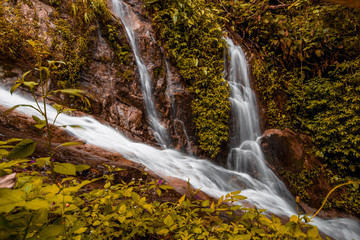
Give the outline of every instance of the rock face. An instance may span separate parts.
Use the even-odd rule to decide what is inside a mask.
[[[295,133],[289,129],[282,130],[276,129],[270,129],[265,131],[261,138],[261,142],[260,143],[267,160],[268,164],[273,170],[280,169],[288,169],[295,172],[300,171],[303,166],[305,162],[305,153],[303,145],[306,143],[306,137]]]
[[[130,60],[125,63],[117,60],[117,53],[106,35],[105,26],[98,25],[96,31],[89,36],[90,40],[86,66],[79,72],[78,87],[89,94],[91,105],[90,113],[99,119],[108,123],[122,132],[129,138],[136,141],[143,142],[157,146],[156,140],[151,130],[144,105],[137,66],[129,45],[125,31],[120,19],[113,14],[111,22],[114,26],[119,40],[117,44],[128,48]],[[164,50],[156,43],[154,30],[141,1],[130,0],[125,2],[130,7],[142,59],[148,69],[152,82],[152,87],[156,109],[159,113],[159,118],[163,126],[167,128],[171,140],[169,145],[179,150],[190,151],[189,146],[194,146],[195,138],[192,132],[191,105],[191,97],[176,69],[167,57]],[[21,3],[20,14],[28,23],[25,28],[31,38],[38,38],[50,49],[54,49],[53,54],[55,59],[64,57],[62,53],[55,49],[65,47],[64,38],[58,35],[57,22],[59,18],[72,24],[76,24],[76,20],[66,11],[61,12],[62,7],[56,8],[50,5],[45,1],[30,0],[29,3]],[[29,70],[16,62],[0,58],[0,73],[2,84],[12,86],[15,80]],[[108,9],[112,9],[112,1],[107,0]],[[10,14],[6,17],[11,21],[16,17]],[[65,101],[64,96],[55,96],[60,100]],[[50,85],[54,88],[58,85],[54,82]]]

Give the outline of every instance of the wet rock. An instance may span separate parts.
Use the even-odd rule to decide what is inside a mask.
[[[84,90],[88,94],[91,104],[90,112],[98,119],[105,121],[122,132],[128,137],[133,140],[157,146],[156,140],[149,125],[142,94],[137,66],[133,54],[130,52],[130,60],[126,63],[119,63],[113,48],[105,37],[99,24],[99,29],[90,36],[92,48],[89,52],[88,64],[79,74],[79,88]],[[148,70],[152,81],[153,96],[160,120],[167,129],[171,137],[170,146],[180,149],[195,145],[196,139],[192,130],[191,96],[175,66],[171,62],[166,53],[156,42],[156,35],[150,18],[146,15],[146,11],[142,2],[135,0],[126,0],[126,4],[131,8],[131,13],[139,45],[140,55]],[[60,14],[61,18],[68,20],[69,24],[75,24],[72,17],[61,12],[57,13],[55,8],[41,1],[31,0],[21,6],[21,15],[25,16],[24,26],[28,30],[28,34],[44,43],[51,50],[56,42],[60,47],[63,42],[61,35],[53,33],[56,27],[55,22],[58,18],[55,14]],[[8,87],[12,86],[14,81],[28,70],[29,66],[24,66],[0,58],[0,70],[1,82]],[[129,46],[124,27],[119,19],[114,15],[112,21],[117,30],[120,46]],[[67,96],[54,96],[54,101],[59,100],[62,104],[66,104]],[[61,51],[54,50],[54,60],[61,59]],[[108,7],[112,10],[112,0],[107,0]],[[51,81],[51,88],[56,88],[56,83]],[[182,122],[184,126],[175,126],[176,122]],[[81,109],[82,105],[69,107]],[[7,18],[15,18],[9,13]],[[11,69],[4,69],[8,64]]]
[[[268,163],[273,170],[280,169],[288,169],[292,171],[300,171],[304,164],[305,160],[304,140],[304,136],[302,137],[289,129],[280,130],[278,129],[270,129],[265,131],[261,138],[260,144],[265,155]]]

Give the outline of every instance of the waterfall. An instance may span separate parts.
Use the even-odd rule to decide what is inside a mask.
[[[218,198],[230,192],[241,190],[241,194],[247,197],[247,201],[258,208],[267,209],[267,212],[282,216],[297,215],[292,198],[285,186],[265,164],[264,157],[258,142],[260,131],[255,96],[250,86],[246,61],[240,47],[233,44],[231,40],[227,40],[230,58],[229,81],[231,89],[231,101],[236,130],[235,136],[231,140],[231,150],[227,160],[228,164],[227,168],[216,165],[206,160],[193,157],[171,149],[160,150],[145,144],[133,142],[116,130],[88,116],[74,117],[63,114],[58,116],[56,124],[59,126],[68,125],[66,129],[69,133],[89,144],[95,145],[108,150],[120,153],[126,158],[132,161],[143,164],[148,169],[163,177],[171,176],[190,182],[193,187],[201,190],[213,197]],[[151,80],[145,66],[140,58],[134,33],[129,26],[131,26],[130,15],[126,5],[119,1],[113,0],[115,10],[124,23],[138,66],[141,77],[141,84],[143,88],[144,100],[152,128],[160,143],[165,147],[166,139],[166,130],[159,122],[152,98],[151,85]],[[357,221],[343,218],[339,219],[325,220],[315,217],[312,222],[324,233],[335,239],[360,239],[360,227]],[[11,95],[8,89],[0,88],[0,105],[9,108],[15,105],[21,104],[36,105],[33,101],[18,94]],[[36,111],[30,108],[19,107],[17,110],[30,116],[35,115],[40,117]],[[48,115],[50,123],[56,117],[56,110],[48,105]],[[79,124],[81,128],[70,126]]]
[[[156,139],[159,144],[165,149],[168,145],[168,134],[166,129],[161,123],[159,119],[157,111],[154,103],[152,89],[152,81],[146,66],[141,58],[136,36],[134,32],[133,20],[131,17],[131,13],[127,5],[120,0],[113,0],[113,8],[116,15],[119,16],[126,30],[127,35],[132,49],[139,72],[142,91],[142,93],[151,128]]]
[[[261,182],[271,189],[275,194],[287,199],[292,206],[296,208],[296,204],[283,182],[279,180],[276,176],[266,165],[264,155],[257,140],[261,135],[256,97],[251,87],[247,62],[243,51],[240,46],[235,46],[231,39],[227,39],[229,60],[228,75],[228,81],[231,91],[230,101],[233,120],[233,136],[230,136],[230,143],[231,149],[227,159],[227,167],[233,170],[251,175],[255,179]]]
[[[227,169],[212,163],[204,159],[198,159],[194,157],[185,155],[180,152],[170,149],[160,150],[145,144],[132,142],[116,130],[97,121],[89,116],[79,117],[74,117],[63,114],[58,116],[56,124],[59,126],[68,125],[67,132],[89,144],[95,145],[108,150],[120,153],[126,158],[132,161],[143,164],[148,169],[163,177],[170,176],[189,181],[194,188],[200,189],[209,195],[218,198],[221,196],[233,191],[242,190],[241,194],[247,197],[247,201],[261,209],[267,209],[268,212],[283,216],[289,216],[297,214],[295,209],[290,205],[288,200],[284,198],[272,187],[244,172]],[[344,218],[340,219],[326,220],[315,217],[313,220],[315,225],[322,231],[333,238],[340,239],[360,239],[360,228],[359,223],[353,220]],[[9,108],[15,105],[22,104],[27,104],[35,106],[35,102],[17,94],[11,95],[8,89],[0,88],[0,105]],[[17,110],[29,116],[34,115],[40,117],[36,111],[30,108],[19,107]],[[48,106],[49,121],[52,121],[56,115],[56,110]],[[69,125],[80,125],[81,128],[76,127],[74,128]]]

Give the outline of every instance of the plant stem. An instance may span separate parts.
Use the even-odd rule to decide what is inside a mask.
[[[328,198],[331,194],[333,192],[338,188],[343,186],[352,184],[357,183],[358,183],[359,185],[360,181],[355,181],[355,182],[350,180],[349,182],[341,184],[335,187],[328,193],[323,202],[321,206],[318,210],[310,219],[310,220],[314,218],[321,210],[324,206],[327,201]]]
[[[25,231],[23,238],[22,237],[23,240],[26,239],[26,235],[27,236],[30,225],[33,218],[33,216],[32,214],[27,225]]]

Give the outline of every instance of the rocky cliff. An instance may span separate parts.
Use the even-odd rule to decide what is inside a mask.
[[[17,40],[20,47],[7,46],[4,38],[2,45],[2,56],[0,60],[0,71],[2,83],[9,87],[20,77],[36,64],[37,50],[30,47],[28,41],[35,41],[47,53],[41,56],[46,60],[61,60],[67,63],[64,72],[58,75],[68,77],[65,81],[56,76],[51,84],[52,88],[73,86],[84,90],[90,98],[91,106],[85,109],[99,119],[108,123],[120,130],[128,137],[134,140],[148,143],[153,145],[157,144],[149,124],[144,106],[137,66],[130,48],[123,24],[112,12],[101,8],[102,1],[98,1],[99,7],[95,3],[75,4],[70,1],[2,1],[2,25],[16,29],[17,35],[7,37],[8,41]],[[128,1],[138,40],[141,56],[150,74],[156,108],[159,112],[162,125],[166,127],[171,136],[170,146],[179,150],[190,151],[189,146],[195,146],[192,131],[192,121],[190,105],[191,96],[185,87],[178,72],[166,55],[163,49],[156,43],[154,31],[141,1]],[[71,103],[63,96],[59,95],[54,100],[61,101],[65,104]],[[107,8],[112,10],[112,1],[107,1]]]

